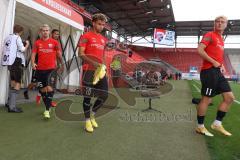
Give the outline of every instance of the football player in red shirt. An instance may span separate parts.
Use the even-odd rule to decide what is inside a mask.
[[[221,93],[223,100],[218,108],[217,115],[215,121],[212,123],[211,128],[227,136],[231,136],[231,134],[223,128],[222,124],[222,120],[229,109],[231,104],[234,100],[234,96],[232,92],[228,82],[225,78],[223,74],[225,70],[223,65],[224,57],[223,58],[224,52],[224,43],[222,35],[224,31],[227,26],[228,21],[225,16],[220,16],[215,19],[214,24],[214,31],[206,33],[203,37],[198,47],[198,54],[203,58],[203,63],[201,71],[200,76],[202,87],[201,91],[202,97],[201,101],[198,105],[197,112],[198,127],[196,128],[196,132],[207,136],[214,136],[206,129],[204,125],[204,120],[205,116],[208,106],[211,102],[212,98],[213,97]]]
[[[24,92],[23,91],[24,97],[25,99],[29,99],[29,93],[28,95],[29,90],[33,90],[32,89],[37,87],[37,81],[36,74],[36,70],[32,70],[32,75],[31,82],[32,83],[28,84],[28,86]],[[40,105],[41,95],[39,92],[36,97],[36,101],[37,105]],[[41,30],[39,30],[38,33],[37,39],[38,39],[40,38]],[[37,54],[35,59],[36,61],[35,63],[37,64],[37,59],[38,61]]]
[[[99,13],[92,16],[92,26],[93,24],[92,30],[82,35],[79,44],[79,55],[83,61],[83,74],[82,83],[84,88],[85,86],[84,93],[83,108],[86,121],[85,128],[86,132],[93,132],[93,128],[97,128],[98,126],[94,116],[99,108],[101,107],[106,100],[108,96],[108,85],[105,69],[106,69],[105,62],[105,56],[104,52],[106,43],[106,38],[100,34],[103,30],[107,20],[106,16],[100,13]],[[91,111],[90,109],[91,105],[90,102],[93,95],[98,97],[94,104]]]
[[[54,95],[53,88],[49,85],[51,73],[56,69],[56,67],[57,57],[61,65],[61,66],[60,70],[63,71],[63,63],[58,41],[54,40],[55,39],[50,38],[50,27],[46,24],[44,24],[41,28],[41,39],[37,40],[34,45],[32,52],[31,61],[33,70],[37,70],[37,75],[38,87],[40,88],[40,92],[42,96],[42,98],[46,107],[46,109],[44,113],[44,118],[49,119],[50,117],[50,109],[52,101],[53,95]],[[36,54],[38,54],[38,64],[35,63]]]
[[[60,40],[60,33],[58,29],[53,29],[51,33],[51,37],[59,42],[59,48],[61,51]],[[54,107],[58,106],[56,105],[58,104],[54,101],[52,101],[51,105]],[[53,83],[54,81],[54,86],[55,88],[57,76],[54,76]]]
[[[58,29],[53,29],[51,33],[52,38],[58,41],[60,37],[60,33]]]

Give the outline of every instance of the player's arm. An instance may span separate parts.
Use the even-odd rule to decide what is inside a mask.
[[[60,65],[60,72],[63,72],[64,70],[64,64],[62,56],[62,54],[61,50],[58,50],[57,53],[57,62],[59,67]]]
[[[56,46],[55,47],[56,53],[57,63],[60,68],[59,69],[60,72],[63,72],[64,70],[64,64],[62,56],[61,46],[59,42],[56,42]]]
[[[206,45],[202,43],[200,43],[197,49],[200,56],[205,60],[213,64],[214,67],[220,67],[221,65],[221,64],[209,56],[208,55],[205,51]]]
[[[36,70],[37,64],[35,62],[36,57],[37,53],[37,43],[35,42],[32,50],[31,59],[32,69],[35,70]]]
[[[59,65],[62,66],[64,65],[62,56],[61,51],[58,51],[57,54],[57,60]]]
[[[220,69],[222,73],[225,73],[226,71],[225,67],[223,66],[225,65],[221,65]]]
[[[35,62],[36,56],[36,52],[32,52],[31,59],[32,69],[35,70],[36,70],[37,64]]]
[[[57,61],[59,66],[63,66],[64,64],[62,56],[62,52],[61,49],[60,44],[61,43],[57,42],[56,47],[57,57]]]
[[[19,51],[24,52],[26,51],[29,46],[29,42],[27,39],[25,47],[22,41],[21,37],[18,37],[17,42],[17,46]]]
[[[85,51],[85,47],[81,47],[80,45],[79,50],[79,57],[81,57],[84,61],[88,61],[87,62],[92,64],[96,69],[100,64],[92,59],[88,56],[86,56]]]

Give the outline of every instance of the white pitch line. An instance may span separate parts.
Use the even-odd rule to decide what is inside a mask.
[[[193,80],[195,82],[200,85],[202,84],[198,81],[194,80]]]
[[[197,91],[198,92],[200,93],[200,89],[194,84],[193,85]]]
[[[240,102],[236,100],[234,100],[235,103],[240,104]]]

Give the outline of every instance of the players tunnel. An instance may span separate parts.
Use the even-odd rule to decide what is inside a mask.
[[[68,84],[75,85],[79,85],[80,77],[81,72],[78,66],[81,64],[79,59],[76,59],[77,51],[77,44],[79,40],[80,36],[83,32],[84,28],[83,19],[81,15],[76,12],[69,6],[62,1],[46,0],[5,0],[0,2],[0,9],[1,15],[0,28],[2,28],[0,35],[0,59],[2,55],[2,47],[4,39],[6,36],[13,32],[13,27],[16,23],[24,27],[24,34],[22,37],[23,41],[29,39],[30,41],[30,48],[25,55],[26,59],[27,66],[24,70],[24,74],[22,82],[22,87],[26,87],[31,81],[32,73],[32,69],[29,63],[31,54],[31,49],[34,42],[38,37],[39,29],[43,24],[47,24],[53,29],[58,29],[60,32],[60,42],[62,50],[63,56],[64,61],[67,62],[65,68],[66,68],[63,74],[64,75],[68,74],[69,70],[72,70],[71,74],[68,75],[64,81]],[[0,76],[1,74],[0,83],[0,104],[4,104],[7,98],[9,81],[9,77],[7,67],[4,66],[0,66]],[[75,70],[71,68],[76,68]],[[57,86],[60,88],[62,86]]]

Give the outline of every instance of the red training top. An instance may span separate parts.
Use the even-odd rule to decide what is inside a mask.
[[[107,39],[103,36],[101,34],[95,33],[91,31],[82,35],[79,42],[78,46],[80,47],[84,47],[85,49],[85,55],[97,62],[99,63],[103,63],[104,50],[106,43]],[[95,67],[91,64],[88,62],[84,61],[83,64],[83,70],[95,70]]]
[[[59,45],[60,47],[59,42],[51,38],[44,40],[40,39],[35,42],[32,52],[38,54],[38,59],[37,70],[44,70],[55,69],[56,67],[56,57],[58,53],[60,50]]]
[[[205,51],[208,55],[209,56],[221,64],[223,64],[224,45],[224,42],[222,36],[216,32],[207,32],[203,37],[200,43],[206,45]],[[213,67],[213,64],[205,60],[203,60],[202,68],[201,70],[209,69],[209,68]]]

